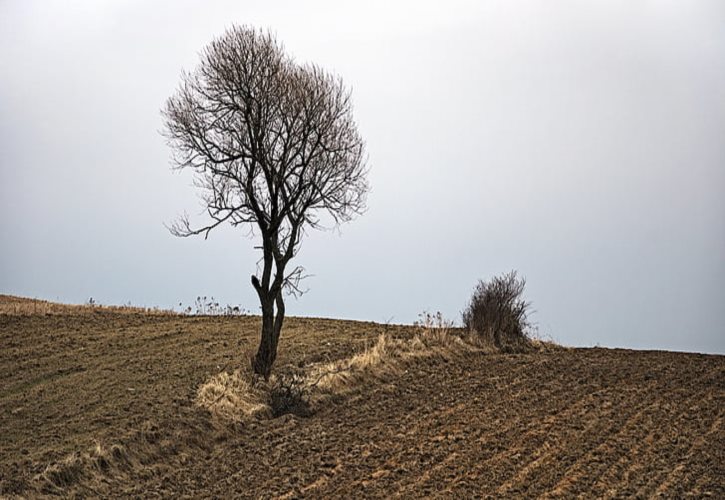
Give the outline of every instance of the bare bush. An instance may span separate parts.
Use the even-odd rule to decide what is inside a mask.
[[[274,418],[287,414],[291,414],[306,418],[312,414],[312,408],[309,399],[308,388],[304,375],[292,373],[284,373],[278,375],[275,379],[269,391],[269,399],[268,403]]]
[[[528,320],[531,304],[522,298],[526,279],[518,277],[516,271],[512,271],[503,275],[494,277],[489,281],[479,281],[467,306],[462,314],[463,325],[469,332],[477,334],[482,340],[490,342],[496,347],[504,351],[519,350],[529,345],[529,336],[530,324]]]

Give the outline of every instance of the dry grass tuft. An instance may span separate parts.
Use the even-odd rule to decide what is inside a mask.
[[[198,389],[195,401],[197,405],[208,410],[212,415],[227,421],[237,422],[250,417],[260,418],[270,415],[270,408],[267,403],[266,384],[260,383],[254,384],[251,374],[245,374],[241,370],[237,370],[232,373],[223,372],[213,376]]]
[[[530,351],[535,352],[557,352],[565,350],[571,350],[570,347],[563,346],[551,340],[545,340],[534,338],[532,338],[529,342]]]
[[[377,378],[398,371],[400,367],[399,358],[403,351],[402,345],[405,341],[394,339],[385,334],[381,334],[373,346],[349,358],[311,366],[307,376],[307,385],[329,392],[338,392],[356,383],[361,379]]]
[[[41,486],[40,490],[46,493],[53,493],[68,487],[78,482],[83,475],[84,469],[83,458],[80,453],[76,452],[66,457],[61,461],[48,465],[43,472],[38,475],[35,479]]]
[[[130,463],[130,459],[125,447],[121,445],[115,444],[108,448],[106,448],[97,442],[96,445],[89,454],[89,461],[92,467],[97,471],[103,473],[107,473],[113,467],[117,467],[126,468]]]
[[[85,478],[94,477],[98,474],[106,475],[110,473],[112,469],[127,469],[131,463],[125,447],[117,444],[107,448],[98,443],[87,453],[76,452],[68,455],[59,461],[50,464],[38,475],[34,479],[37,490],[44,493],[57,494],[62,494]]]
[[[410,339],[396,339],[382,333],[374,345],[353,357],[329,363],[311,366],[307,377],[309,385],[327,392],[343,392],[364,381],[381,378],[399,373],[409,363],[416,359],[438,357],[450,360],[464,353],[484,350],[479,346],[465,339],[454,330],[452,323],[443,319],[440,313],[433,314],[423,313],[420,321],[415,324],[419,327],[418,333]]]

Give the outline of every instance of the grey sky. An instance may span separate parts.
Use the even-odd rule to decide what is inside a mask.
[[[101,302],[169,306],[205,295],[257,310],[249,279],[257,260],[252,241],[228,228],[207,239],[173,239],[161,224],[186,209],[193,215],[200,210],[189,176],[171,173],[158,110],[178,85],[181,68],[192,69],[203,46],[233,22],[272,29],[297,60],[312,61],[338,73],[353,90],[356,117],[369,149],[371,191],[368,213],[337,232],[310,233],[297,260],[312,274],[307,295],[287,307],[295,314],[411,323],[423,309],[438,310],[457,320],[476,280],[517,268],[526,278],[541,333],[567,345],[599,345],[725,352],[725,2],[690,1],[386,2],[108,2],[0,0],[0,292],[82,303],[92,296]]]

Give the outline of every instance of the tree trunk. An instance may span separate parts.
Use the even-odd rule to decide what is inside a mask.
[[[276,358],[277,348],[279,340],[284,319],[285,311],[285,307],[283,299],[282,291],[280,291],[277,296],[276,301],[276,314],[273,327],[273,348],[272,363]],[[270,367],[271,370],[271,364]]]
[[[273,259],[273,253],[267,249],[274,247],[274,241],[265,240],[264,268],[261,283],[255,275],[251,277],[252,284],[259,296],[262,310],[262,328],[259,348],[253,362],[254,373],[263,376],[268,381],[277,353],[277,348],[285,313],[285,306],[283,298],[283,287],[284,273],[286,261]],[[276,268],[276,274],[274,282],[270,284],[272,265],[274,261]]]
[[[277,349],[285,314],[285,307],[281,290],[274,301],[267,299],[262,302],[262,326],[260,342],[253,364],[254,373],[262,376],[267,380],[271,374],[271,370],[277,355]],[[277,306],[276,315],[274,306],[275,302]]]
[[[262,326],[260,342],[253,364],[255,374],[263,376],[265,380],[269,378],[274,360],[276,356],[276,342],[274,328],[274,307],[272,301],[266,300],[262,302]]]

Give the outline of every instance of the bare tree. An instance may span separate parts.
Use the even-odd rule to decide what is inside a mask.
[[[174,153],[172,163],[176,169],[192,169],[195,173],[195,184],[200,190],[208,221],[199,227],[193,226],[185,214],[168,229],[176,236],[205,235],[223,223],[250,228],[261,235],[261,266],[251,280],[260,300],[263,319],[260,344],[253,362],[254,372],[268,378],[275,359],[285,314],[284,292],[298,294],[302,268],[289,266],[307,229],[346,222],[364,210],[367,188],[364,144],[352,115],[351,94],[340,79],[315,65],[297,63],[288,56],[272,34],[246,27],[234,26],[203,49],[199,66],[191,73],[182,73],[181,84],[162,112],[165,124],[164,133]]]

